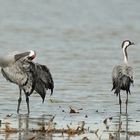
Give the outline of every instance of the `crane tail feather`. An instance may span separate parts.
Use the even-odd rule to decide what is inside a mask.
[[[115,88],[115,90],[114,94],[118,95],[120,92],[120,90],[124,90],[128,93],[131,94],[130,89],[130,85],[133,84],[133,80],[128,76],[126,75],[121,76],[120,79],[119,77],[117,81],[113,83],[113,87],[112,90],[114,90]]]

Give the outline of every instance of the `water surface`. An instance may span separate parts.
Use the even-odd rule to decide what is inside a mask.
[[[39,0],[29,0],[31,1],[24,0],[18,1],[16,0],[6,1],[1,1],[0,10],[0,55],[4,55],[9,52],[17,50],[22,51],[32,49],[36,51],[37,57],[35,61],[40,63],[45,64],[49,67],[54,79],[55,85],[54,95],[51,98],[49,91],[44,104],[43,105],[41,99],[38,95],[34,94],[30,97],[30,103],[31,113],[29,118],[21,115],[21,119],[16,113],[18,94],[18,87],[15,85],[8,82],[0,75],[0,115],[3,122],[8,121],[4,119],[7,114],[13,114],[10,118],[11,126],[17,128],[19,127],[19,121],[27,122],[29,128],[38,128],[37,123],[42,121],[38,118],[43,118],[46,123],[48,120],[48,115],[55,116],[54,120],[57,124],[57,128],[65,128],[68,123],[72,127],[77,126],[79,122],[84,121],[86,123],[85,127],[91,130],[95,130],[99,129],[98,137],[94,134],[88,133],[78,136],[68,137],[66,136],[67,139],[82,139],[85,135],[90,139],[109,139],[109,132],[116,132],[118,129],[118,124],[122,121],[122,130],[135,131],[140,131],[140,109],[139,100],[140,96],[139,92],[140,88],[140,76],[139,72],[140,68],[140,57],[139,53],[140,49],[139,44],[140,24],[140,14],[139,16],[140,2],[137,0],[123,0],[109,0],[105,2],[102,0],[70,0],[72,1],[64,0]],[[135,47],[129,49],[129,61],[134,68],[134,87],[131,88],[132,93],[129,97],[129,113],[128,117],[125,116],[119,117],[119,108],[118,99],[111,91],[112,86],[111,79],[111,73],[114,65],[122,63],[123,57],[122,55],[121,44],[124,39],[129,39],[136,43]],[[12,134],[0,134],[1,139],[24,139],[22,133],[16,133]],[[118,138],[136,140],[140,138],[120,133],[120,135],[116,134]],[[103,123],[104,119],[109,117],[113,117],[109,130],[107,130]],[[46,135],[41,139],[54,139],[52,140],[65,139],[58,135]],[[82,108],[78,114],[69,114],[69,109],[70,105],[76,108]],[[21,106],[21,114],[25,114],[27,112],[24,94]],[[125,93],[122,97],[125,103]],[[125,111],[125,104],[123,104],[123,111]],[[35,123],[31,121],[35,119]],[[27,126],[23,126],[24,130]]]

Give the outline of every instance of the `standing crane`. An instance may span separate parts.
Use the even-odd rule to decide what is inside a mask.
[[[18,100],[17,113],[19,113],[20,106],[22,99],[22,91],[24,92],[26,99],[28,114],[30,113],[29,100],[29,96],[35,91],[40,95],[43,101],[43,103],[46,95],[46,90],[50,89],[51,90],[51,94],[52,96],[54,85],[54,84],[52,76],[47,66],[36,63],[35,64],[32,60],[36,57],[36,55],[35,51],[31,51],[33,50],[30,51],[21,53],[17,52],[13,52],[3,57],[0,57],[0,63],[1,71],[3,75],[6,79],[7,80],[18,85],[19,87],[19,96]]]
[[[121,108],[121,104],[122,104],[120,92],[122,90],[126,91],[126,114],[127,114],[128,98],[128,93],[131,94],[130,89],[130,85],[133,84],[133,69],[128,63],[128,59],[127,48],[132,45],[134,45],[134,43],[128,40],[125,40],[124,42],[123,40],[122,47],[124,58],[124,63],[122,65],[118,65],[113,68],[112,75],[112,82],[113,86],[112,90],[115,90],[114,93],[115,94],[118,96],[119,94],[119,99],[120,111],[120,115],[122,111]]]

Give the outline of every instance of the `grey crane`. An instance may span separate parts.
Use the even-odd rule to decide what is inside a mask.
[[[120,115],[122,111],[121,108],[121,104],[122,104],[120,92],[122,90],[126,91],[126,114],[127,114],[128,98],[128,93],[131,94],[130,89],[130,85],[133,84],[133,69],[128,63],[128,57],[127,50],[128,46],[133,45],[134,45],[134,43],[128,40],[125,40],[124,42],[123,40],[122,47],[124,58],[124,63],[122,65],[118,65],[113,68],[112,75],[112,82],[113,86],[112,90],[115,90],[114,93],[115,94],[118,96],[119,94],[119,99],[120,111]]]
[[[25,94],[28,112],[28,114],[30,113],[29,100],[29,96],[35,91],[40,95],[43,101],[43,103],[46,95],[46,90],[50,89],[51,90],[51,94],[52,96],[54,85],[54,84],[52,76],[47,66],[36,63],[35,64],[32,60],[35,58],[36,54],[34,50],[33,52],[32,50],[27,52],[21,53],[17,52],[13,52],[5,56],[0,58],[0,61],[1,71],[3,75],[6,79],[7,80],[18,85],[19,87],[19,96],[18,100],[17,113],[19,113],[20,106],[22,98],[22,90]]]

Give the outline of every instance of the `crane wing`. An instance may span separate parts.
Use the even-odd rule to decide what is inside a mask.
[[[45,65],[40,65],[42,64],[35,63],[36,67],[37,82],[35,87],[35,91],[40,94],[41,98],[42,96],[43,101],[43,103],[46,95],[46,90],[50,89],[51,90],[51,94],[53,93],[54,83],[52,77],[52,76],[49,70]]]

